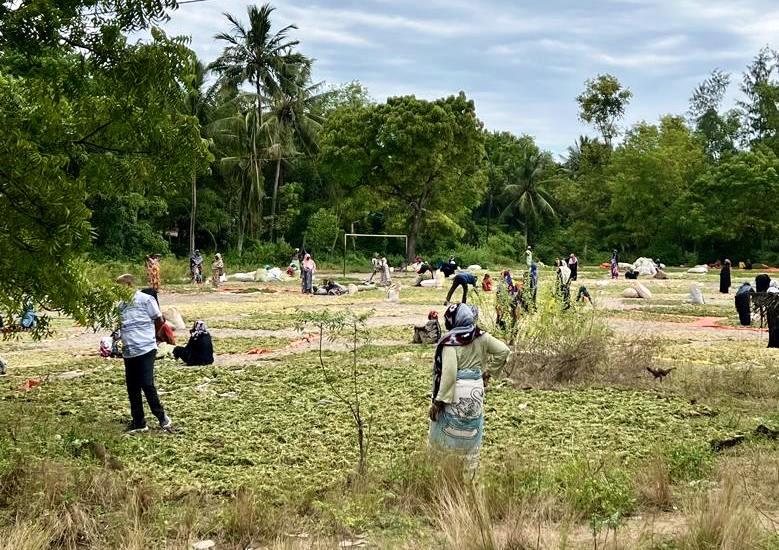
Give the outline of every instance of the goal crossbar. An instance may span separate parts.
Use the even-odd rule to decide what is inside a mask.
[[[351,233],[345,233],[343,243],[343,276],[346,277],[346,266],[347,244],[348,237],[357,238],[355,237],[378,238],[400,238],[404,239],[405,256],[408,256],[408,235],[394,234],[373,234]]]

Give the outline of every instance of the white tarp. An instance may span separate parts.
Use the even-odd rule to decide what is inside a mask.
[[[651,258],[639,257],[632,265],[633,269],[639,272],[639,274],[645,276],[649,277],[653,277],[657,273],[657,269],[654,262]]]

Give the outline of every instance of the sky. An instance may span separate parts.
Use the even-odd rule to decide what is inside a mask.
[[[359,79],[377,102],[391,96],[412,94],[429,100],[463,91],[475,101],[478,115],[488,129],[532,135],[540,146],[560,155],[581,135],[595,132],[578,121],[575,97],[583,90],[585,80],[600,73],[612,73],[635,94],[624,123],[653,122],[665,114],[685,114],[692,90],[716,67],[733,74],[729,102],[735,101],[742,72],[760,48],[769,43],[779,48],[779,2],[771,0],[527,0],[277,0],[272,22],[275,29],[295,23],[292,36],[300,41],[299,51],[315,59],[313,77],[332,85]],[[169,35],[191,35],[191,46],[207,63],[216,58],[224,46],[213,35],[231,29],[222,12],[228,12],[246,21],[246,0],[207,0],[180,6],[163,27]]]

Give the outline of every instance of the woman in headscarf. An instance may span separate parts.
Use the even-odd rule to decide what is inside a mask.
[[[390,268],[387,260],[385,255],[381,255],[380,260],[380,286],[390,286],[392,283],[390,272]]]
[[[199,250],[196,249],[190,257],[190,266],[191,282],[199,284],[203,282],[203,266],[204,260]]]
[[[510,350],[504,343],[478,328],[476,324],[478,310],[473,306],[465,304],[454,304],[448,307],[444,315],[446,329],[450,331],[442,337],[436,348],[433,367],[432,401],[429,412],[430,423],[429,442],[432,449],[454,454],[462,459],[466,474],[472,478],[478,469],[480,449],[483,435],[483,403],[485,382],[489,377],[488,370],[501,370],[510,356]]]
[[[221,280],[221,278],[224,274],[224,263],[222,257],[220,253],[216,253],[212,265],[212,284],[214,288],[218,288]]]
[[[567,261],[567,263],[571,273],[571,277],[570,277],[572,281],[576,281],[578,277],[578,260],[577,256],[573,253],[571,253]]]
[[[301,269],[302,291],[305,294],[313,294],[313,277],[316,271],[316,265],[310,254],[306,254],[302,263]]]
[[[159,291],[161,285],[160,266],[158,258],[154,255],[146,256],[146,263],[148,283],[149,287],[157,291]]]
[[[186,347],[176,346],[173,350],[173,356],[177,359],[179,359],[189,366],[208,365],[214,363],[212,339],[204,321],[197,320],[190,331],[190,337]]]
[[[731,274],[730,270],[731,266],[731,263],[729,259],[725,259],[721,269],[720,276],[720,293],[727,294],[729,293],[729,288],[731,285]]]
[[[618,279],[619,275],[619,258],[618,251],[614,248],[610,262],[610,266],[611,276],[612,279]]]

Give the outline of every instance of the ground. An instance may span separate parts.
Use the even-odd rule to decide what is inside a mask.
[[[94,514],[94,496],[79,493],[78,485],[114,469],[132,495],[140,483],[150,491],[151,510],[129,531],[116,521],[55,539],[60,546],[110,547],[120,540],[124,546],[185,548],[200,538],[213,538],[224,548],[272,546],[329,547],[342,543],[383,547],[426,548],[449,540],[439,514],[422,493],[436,488],[424,461],[433,347],[410,345],[413,324],[422,324],[431,308],[441,312],[446,289],[412,288],[410,275],[401,275],[401,303],[390,303],[379,289],[341,297],[302,296],[295,281],[278,285],[229,283],[219,291],[182,284],[167,285],[159,296],[163,310],[176,306],[188,323],[204,318],[213,336],[217,361],[212,367],[185,367],[169,358],[158,359],[156,373],[160,395],[177,428],[173,435],[157,430],[136,437],[121,434],[129,416],[121,361],[97,357],[99,334],[57,317],[53,337],[38,343],[22,337],[0,342],[0,353],[10,367],[0,386],[0,470],[8,487],[17,478],[36,486],[36,494],[48,495],[51,487],[30,482],[30,468],[59,468],[74,485],[57,494],[69,511],[78,499]],[[757,425],[779,426],[776,351],[766,349],[767,334],[757,328],[738,329],[732,295],[719,295],[716,274],[694,275],[671,269],[671,279],[641,281],[654,293],[651,300],[621,299],[627,280],[609,281],[605,269],[583,268],[578,284],[587,285],[595,303],[595,318],[607,322],[617,342],[631,341],[653,346],[657,365],[676,368],[663,382],[656,382],[641,364],[619,366],[628,373],[631,383],[603,378],[554,386],[509,378],[493,380],[486,398],[486,429],[479,482],[495,527],[496,545],[504,548],[511,501],[527,503],[528,495],[554,495],[554,511],[522,520],[537,523],[538,535],[532,547],[560,547],[563,530],[569,547],[590,547],[596,542],[672,549],[689,525],[693,503],[709,485],[720,486],[730,464],[751,465],[759,482],[779,471],[779,452],[774,441],[752,435]],[[324,379],[327,372],[341,392],[350,391],[350,344],[348,338],[320,340],[315,325],[301,326],[301,313],[346,310],[371,313],[357,357],[363,410],[369,425],[368,475],[355,477],[358,454],[352,416]],[[0,528],[6,537],[35,520],[34,508],[19,502],[24,489],[0,491]],[[661,460],[672,494],[666,503],[653,503],[657,493],[641,483],[655,460]],[[772,494],[775,480],[754,495],[754,508],[770,519],[778,508]],[[489,330],[493,296],[484,293],[474,298]],[[688,304],[690,284],[703,283],[706,306]],[[717,454],[711,446],[746,434],[743,444]],[[753,278],[756,273],[734,271],[734,283]],[[541,285],[552,285],[553,271],[542,270]],[[255,516],[244,517],[247,497]],[[110,510],[116,503],[108,499],[99,510]],[[589,318],[587,308],[570,314]],[[267,527],[254,529],[251,518]],[[326,372],[319,363],[321,345]]]

